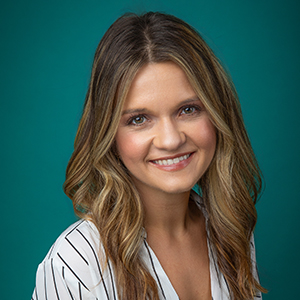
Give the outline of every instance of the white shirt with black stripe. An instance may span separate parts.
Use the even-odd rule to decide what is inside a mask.
[[[33,293],[32,300],[111,300],[122,300],[117,298],[117,288],[115,284],[115,275],[110,261],[105,269],[103,267],[105,260],[99,262],[99,258],[103,257],[103,249],[102,249],[98,231],[92,222],[85,220],[80,220],[72,225],[61,234],[49,251],[47,255],[39,266],[36,275],[36,286]],[[147,243],[145,238],[140,250],[140,255],[151,274],[157,283],[159,292],[160,299],[171,300],[179,300],[178,296],[155,254]],[[226,282],[216,265],[212,251],[209,246],[211,287],[212,299],[217,300],[230,300]],[[192,192],[191,196],[198,205],[207,219],[207,213],[203,207],[201,199],[196,193]],[[256,267],[254,242],[252,237],[251,244],[251,248],[253,265],[257,277]],[[258,293],[254,300],[261,299],[261,294]]]

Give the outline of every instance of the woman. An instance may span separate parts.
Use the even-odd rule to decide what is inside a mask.
[[[256,270],[253,232],[256,221],[255,203],[261,188],[260,173],[244,126],[236,93],[231,81],[210,49],[194,29],[179,19],[169,15],[157,13],[148,13],[141,16],[126,15],[118,19],[108,30],[100,42],[95,55],[91,78],[84,109],[75,142],[75,149],[66,171],[65,193],[72,199],[75,212],[82,219],[70,227],[59,237],[38,269],[36,287],[32,299],[246,299],[258,299],[265,290],[259,284]],[[193,192],[192,187],[197,187],[198,193]]]

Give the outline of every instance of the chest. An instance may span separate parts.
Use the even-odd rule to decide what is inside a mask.
[[[172,299],[189,300],[212,300],[211,290],[210,267],[210,263],[206,235],[203,235],[201,239],[192,238],[180,243],[171,243],[161,239],[153,239],[149,238],[149,245],[145,242],[148,248],[149,254],[152,255],[152,264],[157,266],[156,275],[161,274],[161,278],[165,279],[166,278],[177,297]]]
[[[154,250],[164,271],[169,279],[180,300],[207,300],[211,299],[210,270],[210,265],[207,247],[199,247],[191,248],[187,247],[179,248],[174,247],[166,249],[163,246]]]

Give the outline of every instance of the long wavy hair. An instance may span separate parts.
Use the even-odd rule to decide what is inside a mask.
[[[226,279],[232,299],[238,300],[253,299],[256,290],[265,291],[254,277],[250,253],[250,240],[257,218],[255,206],[261,187],[261,176],[243,121],[240,106],[236,92],[231,80],[212,51],[198,33],[190,26],[181,20],[171,15],[150,12],[143,15],[127,14],[115,21],[105,34],[99,44],[95,54],[90,82],[81,119],[75,141],[75,149],[67,167],[64,191],[72,199],[75,212],[79,217],[89,219],[95,224],[99,232],[107,260],[111,261],[115,271],[119,298],[128,300],[135,299],[159,299],[157,285],[139,256],[142,239],[144,213],[139,195],[125,167],[118,159],[114,139],[118,126],[124,101],[133,79],[140,68],[145,64],[172,61],[182,68],[194,90],[205,106],[216,129],[217,135],[217,146],[213,161],[205,174],[200,178],[198,183],[201,188],[206,209],[209,215],[208,225],[210,244],[214,252],[219,269]]]

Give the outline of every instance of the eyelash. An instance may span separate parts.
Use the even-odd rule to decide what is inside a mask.
[[[140,126],[144,124],[144,122],[143,122],[139,124],[137,124],[133,123],[134,120],[138,118],[145,118],[143,119],[147,120],[146,116],[142,114],[140,114],[131,116],[130,117],[127,122],[127,125],[138,126]]]
[[[190,113],[186,114],[187,113],[182,113],[188,115],[192,115],[197,112],[200,112],[202,110],[200,106],[196,105],[192,104],[194,105],[188,105],[184,106],[179,109],[180,112],[183,112],[185,109],[190,108],[194,109],[194,111]]]
[[[127,122],[127,125],[136,126],[141,126],[149,119],[145,116],[147,115],[140,114],[136,114],[138,115],[134,115],[130,116]],[[186,105],[182,107],[179,110],[180,115],[193,115],[196,113],[201,111],[203,109],[199,106],[197,105]],[[132,123],[138,118],[144,118],[144,120],[142,123],[138,124]],[[195,110],[190,113],[184,113],[182,112],[186,109],[190,109],[190,108]]]

